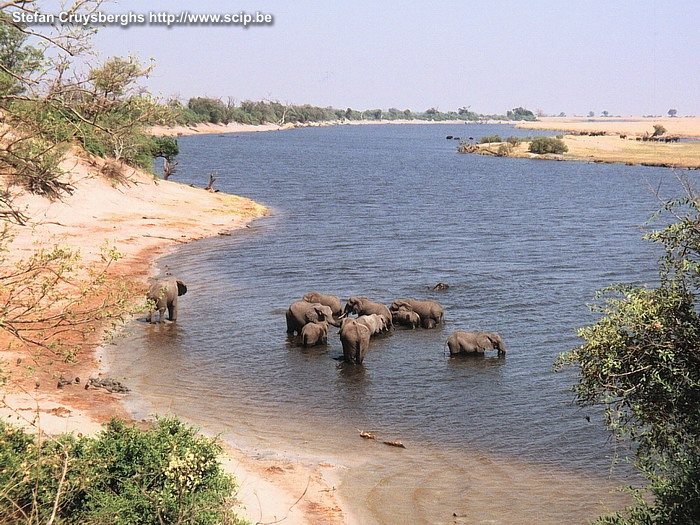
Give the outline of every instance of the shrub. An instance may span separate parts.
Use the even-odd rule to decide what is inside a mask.
[[[0,499],[0,522],[27,522],[30,516],[35,518],[32,522],[47,522],[55,511],[56,521],[62,523],[158,524],[163,523],[231,524],[239,522],[230,512],[231,500],[235,485],[233,478],[222,471],[218,458],[222,448],[214,440],[198,435],[196,430],[174,419],[159,419],[152,430],[142,431],[115,419],[95,438],[77,438],[71,435],[64,435],[54,440],[37,441],[23,432],[0,421]]]
[[[484,136],[480,139],[479,143],[481,144],[488,143],[494,143],[503,142],[502,138],[498,135],[495,135],[491,136]]]
[[[497,151],[497,155],[500,156],[506,156],[510,155],[511,152],[512,154],[512,147],[510,144],[506,143],[501,143],[498,148]]]
[[[521,141],[518,137],[512,136],[511,136],[506,139],[507,140],[505,141],[513,147],[517,147],[521,142]]]
[[[529,150],[531,153],[542,154],[550,153],[561,154],[567,152],[568,148],[561,139],[539,136],[532,139],[530,143]]]

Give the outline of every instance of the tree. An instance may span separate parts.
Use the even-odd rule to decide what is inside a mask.
[[[521,120],[532,121],[537,120],[533,112],[522,107],[518,107],[508,111],[506,115],[510,120]]]
[[[593,118],[595,115],[596,114],[592,111],[589,111],[587,116],[590,118]]]
[[[529,147],[530,153],[543,154],[551,153],[560,154],[567,152],[568,148],[561,139],[550,137],[538,136],[531,140]]]
[[[8,15],[0,11],[0,96],[21,94],[25,89],[22,79],[39,68],[43,59],[43,55],[40,50],[25,44],[28,36],[18,28],[11,24]]]
[[[605,110],[602,112],[602,116],[607,117],[609,116],[609,111]]]
[[[675,109],[669,109],[668,111],[668,115],[671,117],[676,117],[677,114],[677,110]]]
[[[654,124],[656,125],[653,125],[654,130],[652,134],[652,137],[657,137],[663,135],[667,131],[665,127],[664,126],[659,124]]]
[[[645,490],[634,492],[637,504],[625,513],[606,518],[606,523],[664,524],[695,523],[700,515],[700,320],[697,297],[700,286],[700,197],[682,177],[686,197],[665,203],[659,213],[668,225],[645,236],[662,247],[665,254],[659,261],[660,284],[654,287],[625,285],[613,286],[599,293],[599,302],[591,308],[602,314],[598,322],[578,331],[585,343],[559,357],[558,366],[569,364],[579,367],[581,377],[574,388],[577,402],[582,406],[603,406],[605,424],[617,440],[631,442],[634,446],[634,463],[649,481]],[[646,501],[645,492],[652,492],[654,501]]]

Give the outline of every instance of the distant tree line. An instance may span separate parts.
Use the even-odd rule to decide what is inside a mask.
[[[288,124],[302,124],[314,122],[345,121],[404,120],[443,121],[452,120],[474,121],[499,120],[537,120],[533,112],[521,107],[510,110],[504,115],[485,115],[470,111],[468,107],[463,107],[456,111],[443,112],[433,107],[421,112],[415,112],[409,109],[390,108],[386,111],[379,109],[358,110],[351,108],[341,109],[330,107],[320,107],[307,104],[302,105],[284,104],[278,101],[257,101],[245,100],[237,104],[231,99],[225,102],[218,98],[206,97],[192,97],[185,104],[175,98],[166,104],[172,115],[172,124],[191,125],[202,123],[227,124],[234,122],[255,125],[269,123],[281,125]]]

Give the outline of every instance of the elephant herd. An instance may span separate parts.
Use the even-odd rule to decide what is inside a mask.
[[[339,334],[345,361],[357,364],[362,364],[373,336],[387,332],[397,325],[413,329],[420,327],[427,329],[432,329],[444,323],[444,309],[438,302],[430,300],[400,299],[393,301],[390,307],[363,297],[350,297],[344,307],[337,296],[311,292],[304,295],[302,299],[293,303],[286,312],[287,334],[300,336],[303,346],[310,346],[328,343],[328,325],[339,327]],[[505,355],[506,345],[497,333],[456,331],[445,341],[451,355],[464,354],[483,354],[485,350],[497,350],[499,356]],[[349,317],[353,313],[358,317]]]
[[[398,325],[413,329],[420,327],[430,330],[444,323],[444,309],[438,302],[430,300],[400,299],[393,301],[390,307],[363,297],[350,297],[344,307],[338,297],[311,291],[304,295],[302,299],[291,304],[286,313],[287,334],[300,336],[303,347],[328,343],[328,325],[338,327],[345,361],[357,364],[362,364],[373,337],[388,332]],[[154,282],[148,293],[149,312],[148,321],[153,324],[155,311],[159,311],[159,322],[164,323],[167,308],[171,322],[177,320],[177,298],[187,293],[187,286],[180,280],[170,278]],[[482,354],[487,350],[497,350],[500,357],[507,351],[504,342],[497,333],[456,331],[447,338],[446,344],[451,356],[461,354]],[[351,313],[358,317],[350,317]],[[443,283],[438,284],[448,288]]]

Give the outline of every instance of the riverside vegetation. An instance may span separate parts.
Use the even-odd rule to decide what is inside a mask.
[[[118,323],[141,306],[133,301],[135,286],[109,274],[109,268],[120,256],[115,247],[104,246],[102,264],[89,269],[81,264],[78,251],[60,246],[42,248],[22,260],[8,259],[14,228],[28,224],[33,218],[15,202],[18,194],[25,191],[58,201],[76,189],[60,165],[68,152],[89,158],[87,153],[107,159],[100,174],[115,184],[127,183],[128,166],[151,169],[154,155],[170,159],[178,152],[173,139],[156,140],[147,133],[148,126],[168,119],[169,111],[136,85],[151,70],[134,58],[113,58],[81,70],[75,63],[90,59],[92,30],[66,27],[34,29],[12,23],[10,11],[39,9],[35,2],[6,2],[0,15],[0,263],[0,343],[4,352],[22,349],[30,356],[31,368],[53,368],[59,363],[80,361],[84,344],[97,327]],[[236,487],[233,478],[222,472],[219,444],[176,420],[160,420],[147,431],[114,419],[97,437],[66,435],[51,438],[42,431],[37,411],[35,419],[15,411],[15,415],[37,431],[36,435],[0,421],[0,523],[240,523],[231,510]],[[24,389],[20,382],[14,383],[5,358],[0,364],[0,382],[4,389]],[[86,13],[99,7],[99,1],[80,1],[71,9]],[[29,45],[28,37],[35,36],[41,44]]]
[[[150,168],[154,155],[172,159],[177,145],[154,140],[146,130],[153,123],[240,122],[301,122],[346,119],[484,120],[466,108],[442,114],[435,108],[416,114],[407,110],[372,111],[340,110],[266,102],[242,102],[240,106],[211,99],[191,99],[185,106],[174,100],[163,105],[138,88],[138,81],[151,71],[135,58],[113,58],[80,72],[73,65],[89,53],[92,30],[50,27],[40,37],[43,47],[28,45],[27,39],[35,30],[12,23],[7,13],[14,9],[38,9],[36,2],[6,1],[0,14],[0,179],[0,257],[5,258],[13,226],[28,221],[24,211],[14,204],[15,188],[57,199],[74,191],[59,163],[69,148],[80,148],[111,161],[103,174],[120,182],[126,165]],[[663,207],[671,216],[670,225],[650,235],[667,253],[660,265],[661,284],[656,288],[618,287],[600,306],[601,320],[580,332],[585,343],[560,357],[559,365],[579,366],[582,375],[575,391],[580,404],[604,406],[607,425],[617,438],[635,443],[635,463],[649,481],[648,492],[634,492],[639,503],[627,512],[600,519],[604,523],[693,523],[700,514],[700,337],[696,295],[700,284],[700,197],[688,187],[687,196]],[[236,484],[220,470],[218,445],[175,420],[160,420],[152,430],[142,431],[116,420],[95,438],[33,436],[4,423],[0,424],[0,495],[3,521],[31,523],[91,523],[236,522],[227,510]],[[107,295],[107,266],[119,256],[114,248],[106,248],[103,268],[80,274],[77,253],[58,247],[41,251],[0,271],[0,327],[4,350],[23,345],[50,364],[80,358],[80,342],[68,344],[67,333],[85,337],[94,323],[116,322],[133,309],[126,286]],[[516,108],[504,116],[512,120],[535,119],[528,110]],[[77,2],[73,10],[94,10],[100,2]]]

